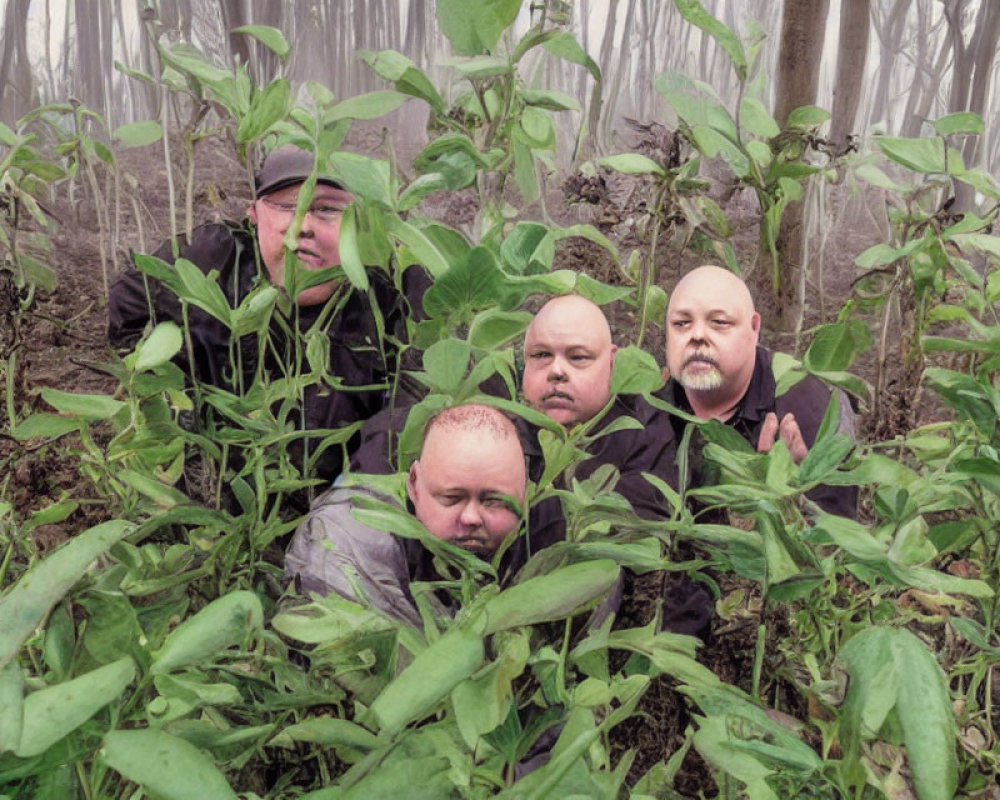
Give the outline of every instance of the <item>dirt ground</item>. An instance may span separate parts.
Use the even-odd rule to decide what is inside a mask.
[[[40,393],[45,386],[81,393],[111,393],[117,384],[100,366],[113,358],[105,339],[105,295],[97,219],[89,197],[73,202],[63,187],[49,205],[54,213],[50,261],[58,276],[55,291],[38,299],[26,317],[16,323],[18,295],[7,271],[0,272],[0,331],[7,352],[17,350],[13,405],[19,418],[47,409]],[[81,505],[65,523],[33,530],[35,548],[44,553],[69,536],[102,520],[103,506],[80,471],[80,465],[68,460],[62,446],[26,447],[0,434],[0,497],[12,503],[16,519],[23,521],[39,509],[62,499],[76,499]],[[833,190],[820,227],[824,232],[822,294],[817,280],[811,284],[805,328],[833,319],[850,290],[856,254],[880,239],[873,217],[840,187]],[[632,771],[634,776],[670,754],[683,740],[688,720],[685,705],[666,680],[653,686],[642,707],[645,714],[616,733],[616,746],[640,750]],[[195,223],[217,218],[239,218],[251,195],[244,174],[229,146],[208,139],[198,146],[195,191]],[[631,223],[638,212],[627,179],[608,177],[606,191],[595,204],[568,204],[561,183],[552,179],[546,197],[546,212],[561,225],[592,221],[626,252],[636,244]],[[152,250],[170,231],[169,195],[161,147],[153,146],[120,154],[120,168],[136,179],[146,251]],[[751,603],[740,624],[720,621],[702,659],[724,678],[740,684],[750,674],[758,622]],[[620,282],[618,271],[605,250],[582,239],[564,241],[557,254],[557,266],[583,270],[605,281]],[[758,236],[756,202],[745,192],[734,192],[724,208],[737,230],[735,242],[742,263],[751,263]],[[664,241],[658,246],[657,282],[667,290],[685,270],[704,260]],[[140,249],[140,232],[129,202],[121,203],[116,241],[106,243],[111,263],[126,264],[130,248]],[[687,755],[678,788],[693,797],[713,784],[693,751]],[[636,311],[622,305],[608,311],[620,344],[635,341]],[[431,204],[447,221],[462,222],[463,204],[444,199]],[[663,363],[662,326],[650,326],[644,345]],[[786,350],[785,343],[767,333],[766,322],[774,303],[766,297],[757,298],[765,320],[765,342]],[[8,429],[7,409],[0,410],[0,430]],[[860,364],[859,373],[870,378],[871,363]],[[180,170],[173,175],[180,194]],[[109,279],[113,279],[115,266],[108,264]]]

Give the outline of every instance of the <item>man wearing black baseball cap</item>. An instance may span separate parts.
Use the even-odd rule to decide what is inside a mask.
[[[421,298],[430,281],[422,268],[412,267],[395,281],[384,269],[371,270],[369,291],[356,290],[343,276],[299,291],[288,319],[276,308],[272,315],[263,356],[264,373],[275,379],[297,373],[308,375],[299,414],[292,415],[302,429],[339,428],[372,416],[387,403],[390,381],[396,370],[398,352],[392,343],[406,341],[407,317],[421,313]],[[174,243],[168,240],[153,254],[169,267],[179,257],[193,262],[205,275],[217,270],[219,287],[234,309],[255,289],[268,283],[283,288],[286,262],[310,273],[340,265],[339,240],[342,216],[354,197],[321,165],[317,170],[313,153],[288,145],[269,153],[257,175],[255,195],[243,223],[226,222],[205,224],[194,229],[190,240],[181,235],[175,256]],[[192,379],[243,395],[254,386],[261,356],[258,331],[236,338],[226,324],[192,303],[183,309],[181,299],[167,284],[133,267],[123,271],[110,290],[108,301],[108,339],[117,347],[133,347],[149,326],[168,319],[189,330],[193,363],[189,363],[187,346],[174,359]],[[305,354],[305,341],[295,348],[293,331],[305,336],[317,324],[328,341],[329,362],[325,374],[317,374],[315,360],[300,359],[296,370],[294,353]],[[317,179],[291,251],[294,261],[287,261],[286,234],[293,223],[302,186],[314,173]],[[339,449],[317,468],[318,477],[330,479],[341,471]]]

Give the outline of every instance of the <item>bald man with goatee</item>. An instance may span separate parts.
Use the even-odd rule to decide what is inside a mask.
[[[670,379],[660,397],[702,419],[716,419],[733,427],[760,452],[769,452],[777,440],[784,442],[795,462],[800,464],[813,444],[832,395],[831,389],[811,375],[780,396],[776,396],[776,383],[771,364],[774,353],[759,345],[761,319],[746,284],[734,273],[716,266],[701,266],[686,274],[676,285],[668,303],[666,326],[666,357]],[[852,517],[856,516],[857,496],[855,487],[818,487],[807,495],[828,512]],[[838,432],[854,436],[854,414],[846,394],[836,389],[840,413]],[[675,417],[675,431],[678,435],[685,422]]]

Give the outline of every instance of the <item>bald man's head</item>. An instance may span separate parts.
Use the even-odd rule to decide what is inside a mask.
[[[443,410],[428,423],[420,456],[411,467],[406,487],[416,516],[431,534],[487,558],[493,554],[507,536],[517,531],[521,517],[509,498],[523,507],[526,490],[526,476],[523,450],[514,424],[495,408],[477,404],[469,404]]]
[[[527,403],[564,425],[573,425],[590,421],[608,402],[611,395],[611,375],[616,347],[612,344],[610,327],[601,309],[591,301],[576,295],[565,295],[549,300],[536,315],[527,331],[524,350],[525,364],[523,379],[524,396]]]
[[[761,318],[756,312],[751,295],[744,282],[732,272],[715,266],[702,266],[686,274],[676,285],[668,303],[666,348],[669,373],[684,388],[694,411],[700,416],[717,416],[734,407],[746,392],[753,372]]]

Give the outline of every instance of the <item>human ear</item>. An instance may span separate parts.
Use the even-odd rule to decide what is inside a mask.
[[[418,477],[419,467],[419,460],[412,462],[409,471],[406,487],[408,496],[411,502],[416,503],[416,496],[418,492],[416,485]]]
[[[751,328],[755,344],[759,341],[759,337],[761,325],[761,315],[755,311],[751,318]]]
[[[255,226],[257,223],[256,202],[249,205],[246,211],[246,216]]]

